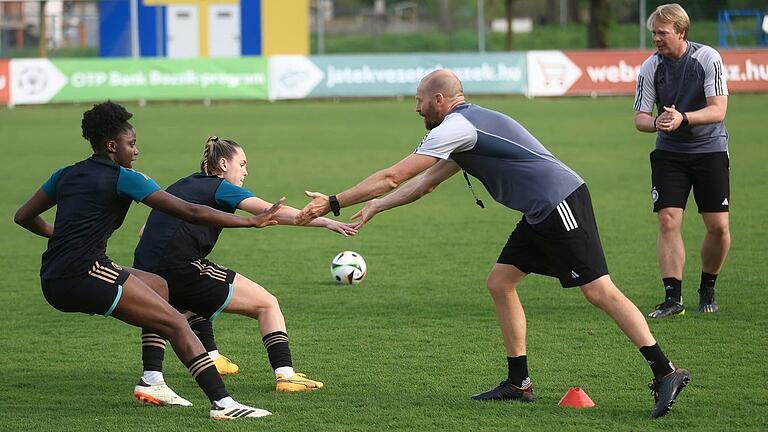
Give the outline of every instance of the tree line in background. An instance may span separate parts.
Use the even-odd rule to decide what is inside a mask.
[[[515,50],[512,28],[512,20],[516,17],[531,17],[537,24],[550,25],[579,24],[586,25],[588,48],[608,48],[608,31],[618,23],[638,23],[640,18],[639,0],[483,0],[487,27],[491,19],[504,18],[507,22],[505,40],[505,50]],[[477,20],[477,0],[422,0],[415,2],[376,0],[333,0],[334,8],[338,13],[352,15],[364,10],[399,7],[406,3],[416,4],[417,13],[421,19],[437,21],[440,29],[446,33],[453,32],[460,23],[471,24]],[[719,10],[730,9],[749,9],[768,10],[768,3],[763,0],[681,0],[673,1],[647,0],[643,16],[648,16],[658,5],[675,2],[684,7],[693,21],[701,20],[716,21]]]

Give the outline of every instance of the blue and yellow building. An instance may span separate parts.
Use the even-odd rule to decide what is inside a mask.
[[[236,57],[244,55],[309,54],[309,0],[128,0],[122,1],[100,0],[100,56],[105,57],[124,57],[133,55],[133,45],[137,45],[138,57],[168,57],[179,58]],[[132,29],[138,29],[135,37]],[[133,15],[136,21],[132,22]]]

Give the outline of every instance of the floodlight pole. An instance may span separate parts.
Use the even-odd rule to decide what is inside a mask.
[[[478,51],[481,53],[485,53],[486,49],[485,44],[485,28],[484,5],[484,0],[477,0],[477,15],[478,37]]]
[[[646,48],[646,40],[645,42],[646,35],[645,22],[646,18],[645,13],[646,15],[646,0],[639,0],[639,16],[640,38],[640,48],[641,50]]]
[[[325,0],[316,0],[316,11],[317,43],[317,55],[324,55],[324,30]]]
[[[46,19],[45,12],[47,0],[41,0],[39,3],[39,7],[40,9],[38,27],[39,25],[38,57],[42,58],[47,57],[47,36]]]
[[[130,17],[131,39],[131,55],[134,59],[139,57],[139,37],[138,30],[139,32],[138,19],[138,7],[137,0],[130,0]]]

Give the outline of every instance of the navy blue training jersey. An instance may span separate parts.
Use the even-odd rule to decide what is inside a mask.
[[[204,258],[211,252],[223,228],[191,224],[163,212],[152,210],[146,223],[143,234],[135,251],[133,267],[150,272],[182,267],[199,258]],[[254,195],[245,189],[232,184],[220,177],[206,175],[202,173],[195,173],[178,181],[167,188],[167,192],[188,202],[205,205],[225,212],[234,213],[241,201]]]
[[[111,235],[123,222],[132,200],[139,202],[160,188],[153,180],[140,173],[123,167],[103,156],[94,155],[89,158],[55,172],[41,187],[57,205],[53,234],[48,242],[48,248],[42,256],[41,276],[44,280],[75,276],[86,274],[97,260],[106,258],[107,241]]]

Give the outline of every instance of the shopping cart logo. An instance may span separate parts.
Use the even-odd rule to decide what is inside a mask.
[[[567,65],[560,63],[549,62],[540,60],[538,62],[541,73],[546,87],[563,87],[566,79]]]
[[[528,94],[531,96],[555,96],[565,94],[572,85],[581,77],[582,73],[581,69],[575,64],[561,51],[531,51],[527,53],[528,73]]]

